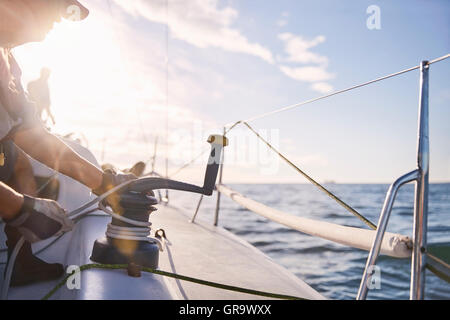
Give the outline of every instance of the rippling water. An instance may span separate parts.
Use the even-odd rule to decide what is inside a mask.
[[[367,252],[306,235],[267,220],[243,208],[224,196],[222,197],[219,224],[249,242],[302,279],[325,296],[332,299],[355,299],[367,257]],[[313,186],[304,184],[272,185],[241,185],[229,185],[244,195],[267,205],[298,216],[322,220],[347,226],[366,227],[363,223]],[[389,185],[363,184],[331,184],[326,187],[376,224]],[[368,299],[409,299],[410,260],[380,256],[376,263],[381,269],[381,290],[370,290]],[[431,184],[429,197],[428,244],[450,244],[450,184]],[[397,197],[388,227],[388,231],[412,236],[412,221],[414,193],[414,185],[407,185],[401,189]],[[427,271],[426,278],[426,299],[450,299],[450,285]],[[199,197],[179,192],[171,192],[171,202],[194,212]],[[204,197],[199,215],[212,221],[216,197]]]

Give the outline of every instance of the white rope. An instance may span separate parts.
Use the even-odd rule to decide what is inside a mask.
[[[110,215],[114,218],[126,223],[139,227],[150,227],[151,225],[151,223],[149,222],[139,221],[127,218],[117,214],[112,211],[108,209],[100,202],[99,205],[99,209]]]
[[[116,226],[108,223],[106,234],[110,238],[127,240],[144,241],[157,244],[159,248],[159,251],[163,251],[163,247],[159,239],[150,236],[151,228],[127,227]]]
[[[274,209],[248,198],[233,190],[223,185],[216,185],[217,191],[222,193],[249,210],[268,219],[286,226],[293,229],[310,235],[319,237],[344,245],[369,251],[377,231],[372,230],[343,226],[322,221],[304,218],[285,213],[281,211]],[[411,256],[411,239],[406,236],[398,234],[394,234],[386,232],[383,239],[381,250],[381,254],[399,258],[405,258]]]
[[[116,226],[111,224],[111,223],[107,225],[106,235],[111,238],[129,240],[143,241],[147,241],[153,243],[157,243],[160,251],[164,251],[161,243],[158,238],[150,237],[151,229],[151,223],[147,222],[139,221],[123,217],[106,208],[101,202],[98,207],[106,213],[117,219],[129,224],[136,226],[137,227],[130,227]]]

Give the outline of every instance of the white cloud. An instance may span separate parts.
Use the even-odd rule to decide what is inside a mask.
[[[231,27],[232,24],[238,16],[238,12],[234,9],[230,7],[218,8],[218,0],[193,0],[189,1],[181,0],[168,0],[168,10],[166,4],[166,0],[150,1],[145,0],[125,1],[115,0],[116,4],[123,8],[128,13],[137,17],[143,17],[150,21],[165,24],[169,21],[170,32],[173,37],[187,42],[193,45],[201,48],[214,47],[223,49],[228,51],[247,54],[256,56],[269,63],[273,63],[273,57],[271,51],[259,44],[250,42],[240,31]]]
[[[329,61],[327,57],[311,51],[311,49],[326,41],[325,36],[321,35],[317,36],[311,40],[308,40],[301,36],[290,33],[283,33],[278,35],[279,39],[283,41],[285,45],[285,49],[286,57],[279,58],[278,61],[293,63],[309,64],[308,66],[298,67],[294,67],[283,65],[280,66],[280,70],[289,77],[295,80],[300,81],[314,83],[309,87],[313,90],[324,94],[333,90],[333,87],[324,81],[333,79],[336,75],[326,71]]]
[[[280,66],[280,70],[288,76],[294,79],[299,81],[310,82],[321,82],[332,79],[336,76],[326,71],[324,67],[317,67],[313,66],[303,67],[294,67]]]
[[[311,89],[312,89],[321,93],[325,94],[330,92],[333,90],[333,86],[325,82],[316,82],[311,85]]]
[[[307,40],[300,36],[289,33],[283,33],[279,34],[279,38],[285,43],[285,51],[287,55],[286,61],[291,62],[320,64],[324,65],[328,64],[328,58],[310,51],[310,49],[322,43],[326,40],[325,36],[320,35],[311,40]]]

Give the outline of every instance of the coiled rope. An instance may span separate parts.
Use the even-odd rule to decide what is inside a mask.
[[[101,201],[99,204],[99,209],[110,215],[116,219],[120,220],[124,222],[136,226],[134,227],[129,227],[117,226],[110,223],[107,226],[106,236],[111,238],[127,240],[144,241],[155,243],[158,245],[160,251],[163,251],[162,245],[160,241],[156,238],[150,237],[151,231],[151,222],[147,221],[146,222],[133,220],[114,213],[114,212],[106,208]]]

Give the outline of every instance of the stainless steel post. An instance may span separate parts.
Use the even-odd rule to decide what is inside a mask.
[[[199,199],[195,212],[193,216],[190,221],[190,223],[194,223],[200,207],[201,205],[201,201],[202,203],[203,197],[204,195],[202,194]]]
[[[429,78],[429,68],[428,61],[422,61],[420,65],[420,87],[419,104],[418,127],[418,137],[417,156],[419,175],[415,190],[415,206],[414,211],[413,246],[411,269],[410,298],[414,300],[424,298],[425,275],[427,243],[427,225],[428,203],[429,173]]]
[[[368,257],[363,275],[357,296],[357,300],[361,300],[366,299],[368,291],[368,283],[370,275],[369,273],[370,267],[374,266],[377,258],[379,254],[383,239],[392,209],[395,199],[397,192],[401,186],[418,178],[418,170],[415,170],[402,176],[395,181],[390,187],[386,195],[385,201],[382,209],[378,223],[377,231],[370,251]]]
[[[216,226],[218,225],[218,221],[220,208],[220,202],[221,194],[218,190],[217,192],[217,198],[215,212],[214,222],[214,226]],[[224,154],[225,152],[223,150],[220,164],[219,177],[219,184],[222,184],[223,167],[224,163]],[[224,126],[223,133],[224,138],[226,133],[226,129]]]

